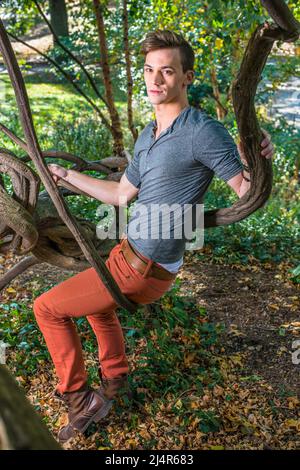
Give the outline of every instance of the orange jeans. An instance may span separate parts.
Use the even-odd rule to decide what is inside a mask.
[[[91,267],[77,274],[52,288],[35,299],[33,309],[37,323],[44,337],[59,380],[56,390],[61,393],[75,391],[87,383],[87,375],[84,363],[81,344],[76,327],[72,319],[85,316],[90,324],[97,338],[99,363],[102,375],[106,378],[112,378],[128,372],[129,369],[125,351],[125,342],[121,326],[116,313],[117,305],[97,274],[95,269]],[[160,298],[171,286],[174,280],[159,280],[152,277],[145,277],[129,264],[120,250],[121,244],[117,244],[111,251],[106,263],[107,266],[121,290],[130,300],[142,304],[148,304]]]

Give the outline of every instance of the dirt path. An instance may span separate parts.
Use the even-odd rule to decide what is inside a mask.
[[[182,282],[182,291],[193,295],[196,301],[207,309],[209,319],[213,322],[219,322],[225,324],[225,330],[222,336],[224,349],[230,353],[235,352],[246,353],[247,360],[245,374],[262,377],[268,381],[277,391],[292,390],[296,392],[300,392],[300,365],[292,364],[292,342],[300,338],[300,327],[299,316],[300,312],[299,289],[287,279],[287,271],[285,266],[267,265],[263,267],[258,264],[246,266],[231,266],[200,263],[196,265],[193,260],[186,260],[184,270],[180,275]]]

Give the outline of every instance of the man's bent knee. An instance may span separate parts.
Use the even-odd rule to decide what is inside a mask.
[[[47,296],[45,292],[44,294],[42,294],[35,299],[33,303],[33,311],[35,316],[42,316],[50,312],[51,308],[48,302],[47,301]]]

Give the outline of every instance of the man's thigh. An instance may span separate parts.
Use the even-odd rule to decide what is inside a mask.
[[[111,295],[94,268],[91,267],[74,275],[55,286],[37,298],[36,301],[40,305],[50,309],[51,313],[56,316],[67,316],[78,317],[100,313],[115,309],[117,305]],[[126,283],[126,273],[123,274],[120,270],[116,270],[115,259],[118,254],[118,244],[111,251],[109,257],[106,262],[106,266],[110,270],[118,285],[122,285],[123,291]]]
[[[95,314],[114,309],[117,305],[97,274],[94,268],[91,267],[75,275],[55,286],[43,294],[38,298],[38,302],[51,310],[52,314],[59,317],[66,316],[78,317]]]

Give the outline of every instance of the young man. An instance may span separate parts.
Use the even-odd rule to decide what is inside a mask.
[[[181,36],[169,31],[157,31],[148,34],[142,44],[142,52],[145,58],[144,75],[148,97],[154,108],[156,120],[147,125],[137,140],[133,158],[119,182],[101,180],[52,164],[48,165],[55,181],[61,178],[106,204],[118,205],[121,195],[129,201],[138,195],[138,202],[146,207],[156,204],[193,204],[201,202],[214,174],[224,179],[240,198],[250,187],[249,174],[244,172],[236,146],[224,126],[201,111],[188,105],[187,88],[194,78],[194,54],[192,48]],[[54,287],[36,299],[33,307],[37,322],[44,336],[59,379],[55,395],[65,400],[69,408],[69,424],[59,431],[59,440],[64,443],[77,432],[84,432],[92,421],[97,422],[108,413],[114,396],[126,382],[128,370],[123,333],[115,311],[118,307],[92,267]],[[126,238],[112,250],[106,263],[123,293],[130,299],[141,304],[151,303],[161,297],[171,286],[182,263],[186,239],[182,238],[135,237],[137,212],[129,220]],[[89,390],[80,341],[72,318],[86,316],[97,338],[99,349],[99,374],[102,384],[99,390]],[[262,142],[262,155],[269,159],[274,150],[268,136]],[[147,234],[151,228],[151,220],[147,213],[141,213],[138,221]],[[174,219],[169,233],[174,234]],[[161,236],[161,227],[158,221],[158,231]]]

